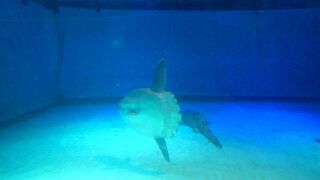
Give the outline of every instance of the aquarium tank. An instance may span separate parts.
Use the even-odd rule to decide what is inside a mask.
[[[0,180],[175,180],[320,180],[320,0],[0,0]]]

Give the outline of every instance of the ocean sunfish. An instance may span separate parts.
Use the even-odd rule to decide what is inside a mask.
[[[203,135],[218,148],[222,148],[222,145],[209,129],[208,123],[205,118],[201,113],[191,110],[181,111],[178,103],[175,97],[171,92],[165,91],[166,81],[166,67],[165,60],[161,59],[156,70],[153,80],[152,86],[149,88],[142,88],[136,89],[131,92],[120,101],[119,106],[120,115],[128,124],[131,127],[141,134],[154,138],[160,149],[165,159],[170,163],[170,159],[165,139],[171,138],[176,132],[180,124],[188,126],[196,132],[200,133]]]

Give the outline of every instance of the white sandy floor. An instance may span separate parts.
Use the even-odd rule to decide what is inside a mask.
[[[266,103],[247,103],[243,102],[225,103],[206,103],[188,103],[182,104],[182,109],[188,108],[204,112],[212,123],[211,127],[223,144],[222,150],[217,149],[204,138],[187,127],[181,126],[175,136],[167,141],[172,163],[168,163],[164,160],[159,149],[152,138],[142,136],[129,128],[120,118],[117,112],[117,105],[109,104],[66,105],[52,108],[40,115],[4,126],[0,127],[0,180],[27,180],[31,179],[48,180],[79,180],[84,179],[89,180],[140,179],[164,179],[173,180],[177,179],[218,180],[320,180],[320,144],[313,139],[320,138],[320,104]]]

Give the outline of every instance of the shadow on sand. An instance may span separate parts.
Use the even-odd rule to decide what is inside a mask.
[[[158,177],[164,174],[155,170],[145,168],[138,165],[134,163],[129,159],[124,159],[112,156],[105,155],[103,156],[97,156],[96,159],[100,162],[102,162],[105,166],[106,170],[118,169],[122,169],[130,172],[139,174],[147,176],[153,176]]]

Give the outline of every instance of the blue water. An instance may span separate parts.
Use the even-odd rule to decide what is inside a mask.
[[[316,180],[320,179],[320,19],[320,3],[316,0],[298,0],[279,3],[267,0],[252,3],[248,1],[224,1],[218,6],[212,1],[198,1],[185,4],[181,1],[173,6],[161,6],[162,0],[147,5],[145,0],[140,0],[124,6],[118,4],[110,9],[99,8],[89,0],[90,8],[56,6],[63,1],[31,0],[0,0],[0,180],[56,179],[159,179],[270,180]],[[212,145],[204,137],[185,126],[180,126],[174,137],[166,140],[172,163],[166,162],[153,139],[137,133],[120,118],[118,111],[118,100],[134,89],[144,87],[150,87],[157,64],[162,57],[166,60],[168,77],[166,89],[174,94],[179,101],[182,109],[191,109],[203,113],[207,118],[210,128],[224,146],[221,150]]]

